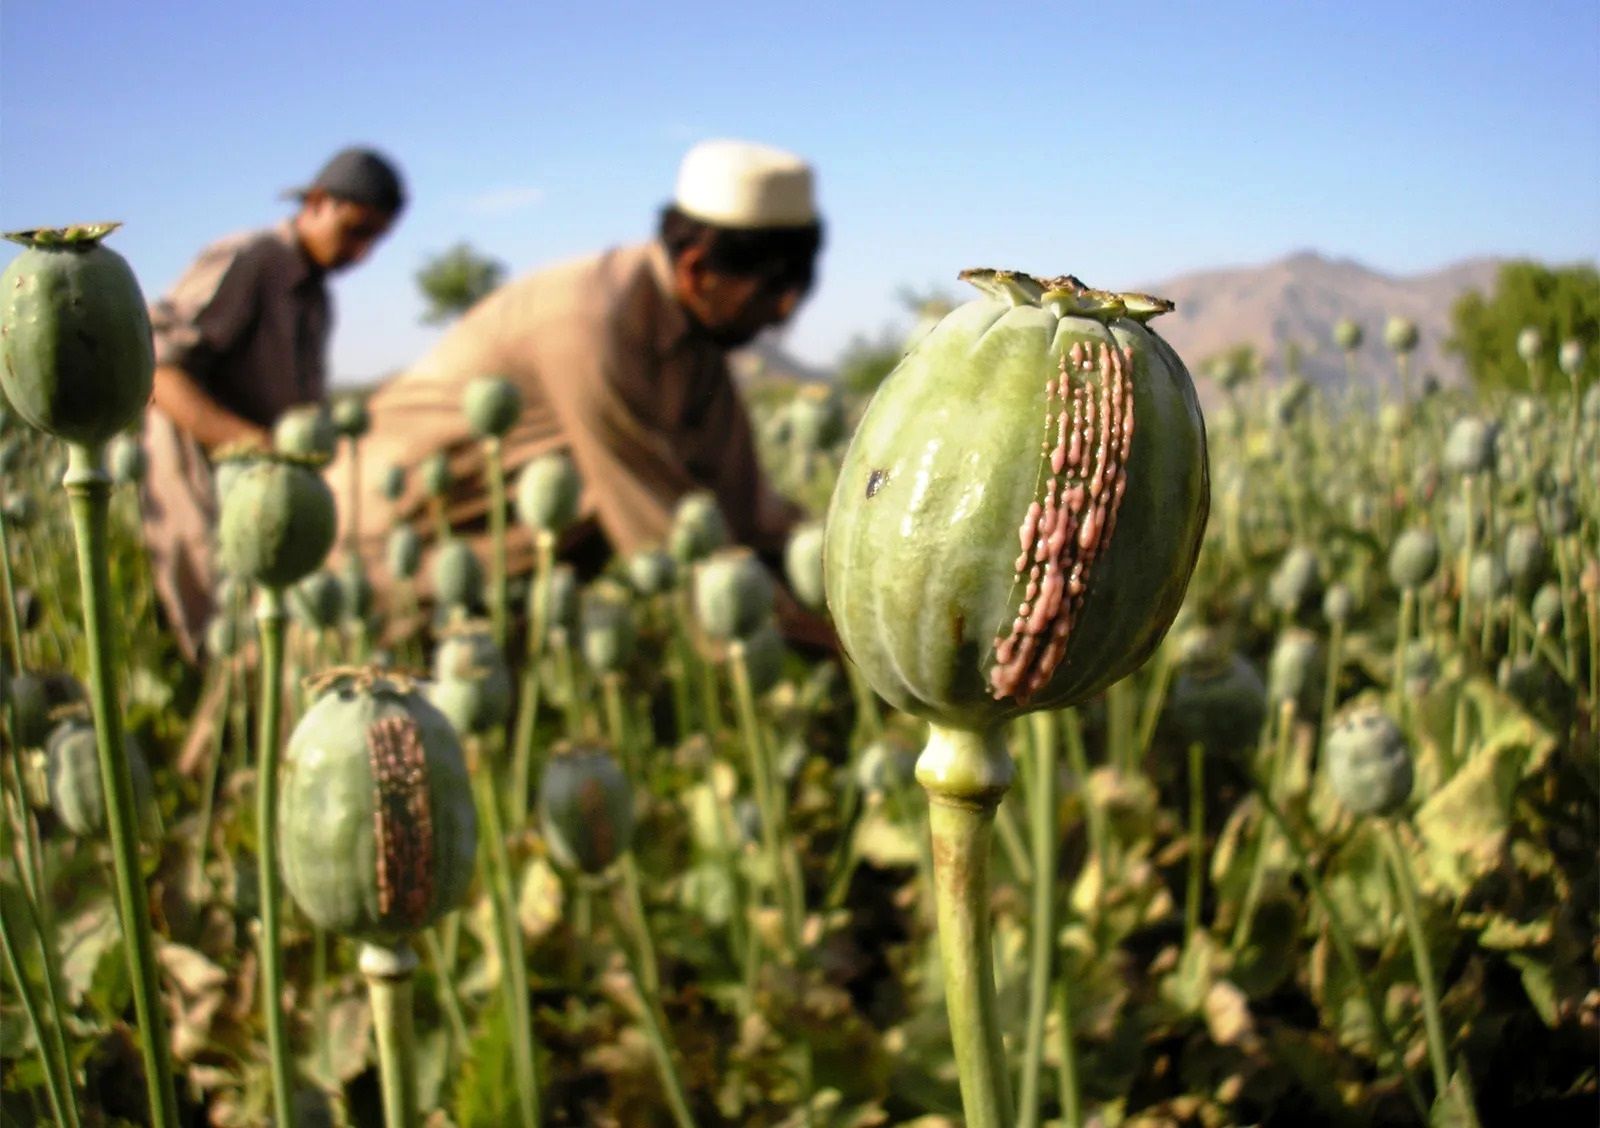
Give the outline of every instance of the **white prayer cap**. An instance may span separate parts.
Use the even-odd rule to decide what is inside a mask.
[[[813,198],[813,177],[811,167],[795,154],[765,145],[729,140],[713,140],[700,143],[687,152],[680,166],[674,203],[680,211],[703,222],[729,228],[803,227],[818,221]]]

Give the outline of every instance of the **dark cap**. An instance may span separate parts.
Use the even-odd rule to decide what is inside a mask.
[[[327,162],[308,186],[292,191],[291,195],[302,198],[313,190],[321,190],[335,198],[373,207],[392,215],[398,214],[405,205],[405,192],[398,170],[388,159],[371,149],[352,147],[340,151]]]

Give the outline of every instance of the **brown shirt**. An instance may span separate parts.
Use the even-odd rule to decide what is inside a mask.
[[[302,253],[288,220],[272,228],[229,237],[206,247],[168,294],[150,307],[156,363],[180,367],[225,408],[261,426],[270,427],[287,408],[323,398],[326,384],[326,351],[331,328],[331,304],[322,274]],[[212,610],[211,536],[217,513],[207,452],[153,405],[146,414],[144,441],[149,460],[143,499],[146,537],[156,585],[181,646],[193,658]]]
[[[759,469],[748,416],[729,374],[723,349],[693,334],[686,316],[671,294],[670,269],[664,248],[653,243],[612,250],[526,276],[500,288],[468,312],[421,361],[374,393],[368,404],[373,427],[360,446],[360,531],[363,553],[375,580],[385,579],[382,542],[396,521],[411,520],[425,537],[433,532],[417,467],[434,452],[447,451],[454,481],[446,512],[454,528],[483,529],[488,506],[482,443],[472,435],[460,410],[464,387],[476,376],[497,375],[515,382],[525,401],[520,421],[502,442],[510,493],[519,468],[548,450],[568,449],[584,482],[579,521],[602,532],[614,551],[626,553],[665,541],[678,499],[697,489],[712,489],[736,538],[767,554],[777,554],[798,512],[771,490]],[[531,566],[531,537],[512,520],[508,550],[513,574]],[[381,497],[381,479],[392,464],[407,469],[407,489],[396,504]],[[328,470],[345,521],[350,460],[342,455]]]

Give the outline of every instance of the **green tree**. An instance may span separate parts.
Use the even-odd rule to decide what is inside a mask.
[[[479,253],[468,243],[463,241],[426,261],[414,277],[429,307],[422,316],[423,323],[435,324],[447,321],[460,315],[498,286],[504,277],[506,268],[501,262]]]
[[[1472,290],[1462,295],[1452,308],[1452,334],[1445,347],[1462,358],[1470,379],[1480,392],[1530,389],[1529,368],[1517,351],[1518,336],[1527,326],[1539,329],[1543,343],[1536,362],[1546,394],[1565,395],[1570,391],[1570,381],[1557,367],[1559,350],[1565,341],[1576,339],[1584,344],[1586,357],[1579,375],[1580,387],[1586,387],[1600,375],[1600,359],[1594,355],[1600,334],[1600,272],[1588,265],[1551,268],[1532,261],[1515,261],[1502,265],[1491,297]]]
[[[894,369],[904,354],[904,344],[899,334],[887,329],[875,339],[862,334],[854,336],[843,352],[838,363],[837,379],[841,388],[854,395],[863,396],[871,395],[886,376]]]

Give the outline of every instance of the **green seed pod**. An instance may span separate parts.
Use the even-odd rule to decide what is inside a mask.
[[[558,563],[552,568],[549,579],[549,599],[547,621],[550,629],[563,628],[570,633],[576,628],[579,609],[579,586],[574,569],[569,564]]]
[[[359,557],[351,556],[346,559],[339,570],[337,577],[341,592],[344,618],[356,622],[365,622],[371,613],[375,594],[373,586],[367,577]]]
[[[1312,390],[1305,378],[1295,377],[1287,380],[1277,390],[1273,399],[1272,409],[1274,417],[1282,424],[1287,425],[1302,417],[1310,403]]]
[[[1280,633],[1269,661],[1267,682],[1271,699],[1275,702],[1293,700],[1303,708],[1310,707],[1316,703],[1322,678],[1322,654],[1315,635],[1308,631],[1297,628],[1290,628]]]
[[[1493,467],[1498,428],[1486,420],[1471,415],[1456,420],[1447,437],[1444,452],[1444,461],[1447,469],[1456,474],[1478,474],[1487,472]]]
[[[280,452],[298,456],[329,458],[335,453],[338,434],[328,410],[323,405],[303,405],[290,409],[280,416],[273,430],[273,446]]]
[[[626,563],[627,576],[632,588],[642,596],[649,597],[660,595],[670,590],[676,580],[677,568],[673,557],[661,549],[644,549],[631,554]]]
[[[4,518],[16,530],[26,530],[33,525],[37,517],[37,507],[31,494],[19,492],[11,492],[6,495],[3,506]]]
[[[396,502],[404,495],[407,478],[405,467],[400,465],[390,465],[385,471],[382,481],[382,492],[387,501]]]
[[[4,237],[25,247],[0,276],[0,388],[17,413],[38,429],[71,443],[98,447],[139,418],[152,393],[154,364],[152,337],[146,304],[133,271],[122,257],[100,243],[118,224],[103,224],[9,233]]]
[[[107,446],[106,462],[108,470],[114,482],[120,485],[136,485],[143,481],[148,468],[148,459],[138,438],[128,433],[121,433],[114,437]]]
[[[708,637],[721,641],[742,637],[751,632],[773,613],[774,584],[768,571],[751,550],[742,546],[733,546],[716,551],[697,564],[694,575],[694,608],[699,627]]]
[[[1540,521],[1549,537],[1560,538],[1576,532],[1579,526],[1579,513],[1571,490],[1564,487],[1557,487],[1547,494],[1539,498],[1537,505]]]
[[[681,500],[675,512],[668,539],[668,550],[675,559],[681,563],[697,561],[730,542],[730,537],[725,520],[714,496],[703,491],[687,495]]]
[[[37,674],[25,671],[10,677],[5,683],[9,705],[12,711],[10,720],[14,728],[12,733],[19,747],[27,748],[41,746],[49,735],[51,728],[49,716],[51,707],[45,679]]]
[[[1440,561],[1440,550],[1437,537],[1426,528],[1409,528],[1398,535],[1390,551],[1388,562],[1388,574],[1395,587],[1402,589],[1418,589],[1434,576]]]
[[[482,606],[484,586],[484,574],[482,566],[468,541],[451,538],[438,546],[432,564],[431,575],[435,598],[442,607],[457,607],[471,610]]]
[[[1379,412],[1379,431],[1384,437],[1392,440],[1402,437],[1411,427],[1411,414],[1406,404],[1391,401],[1383,404]]]
[[[1334,342],[1341,350],[1347,352],[1354,352],[1360,348],[1364,339],[1364,333],[1361,325],[1350,318],[1343,318],[1334,324],[1333,333]]]
[[[320,569],[296,584],[290,604],[291,611],[307,628],[320,631],[336,627],[341,617],[344,607],[342,587],[339,580],[329,571]]]
[[[1403,355],[1412,352],[1419,342],[1419,333],[1416,324],[1408,318],[1397,316],[1391,316],[1386,323],[1385,332],[1385,342],[1393,352]]]
[[[502,726],[511,714],[512,685],[509,671],[487,621],[467,620],[443,629],[434,658],[434,681],[427,691],[428,698],[451,722],[462,735],[480,734]]]
[[[624,593],[611,585],[596,585],[582,600],[579,634],[580,649],[589,668],[598,674],[620,672],[633,657],[637,635],[633,611]]]
[[[914,771],[919,749],[891,735],[886,735],[862,748],[855,766],[855,779],[862,791],[870,795],[898,792],[912,785],[915,780]]]
[[[287,588],[321,565],[333,543],[336,531],[335,502],[324,480],[307,465],[284,456],[251,458],[222,500],[218,534],[219,557],[229,572],[269,587]]]
[[[399,580],[409,580],[415,577],[420,566],[421,556],[421,541],[414,528],[408,524],[401,524],[392,529],[386,540],[385,551],[386,566],[393,577]]]
[[[215,659],[230,658],[238,652],[241,642],[254,637],[254,622],[249,620],[240,621],[229,615],[217,615],[212,617],[207,627],[205,639],[205,650],[208,657]]]
[[[1142,323],[1169,304],[1089,290],[1076,281],[981,270],[965,274],[985,295],[956,309],[906,357],[878,390],[845,456],[829,510],[824,552],[827,601],[842,642],[873,688],[895,707],[951,727],[981,729],[1029,709],[1063,707],[1086,699],[1139,666],[1154,650],[1177,613],[1198,553],[1209,505],[1205,432],[1191,378],[1172,349]]]
[[[1322,607],[1324,618],[1331,624],[1346,625],[1356,609],[1355,595],[1344,583],[1336,583],[1329,586],[1323,596]]]
[[[477,816],[460,743],[448,720],[404,679],[372,672],[339,677],[307,711],[289,738],[282,769],[277,821],[284,886],[309,919],[329,932],[379,943],[394,943],[430,925],[463,901],[472,879],[477,836]]]
[[[809,384],[801,387],[787,406],[785,414],[788,425],[788,442],[798,449],[809,452],[819,452],[831,448],[845,436],[846,422],[844,408],[836,391],[825,385]]]
[[[452,480],[451,472],[447,455],[442,451],[434,454],[425,459],[420,468],[421,480],[425,492],[429,497],[442,498],[448,493]]]
[[[1543,348],[1543,335],[1537,326],[1527,326],[1519,333],[1516,344],[1517,353],[1525,363],[1531,364],[1537,360]]]
[[[1525,522],[1513,526],[1506,534],[1504,545],[1504,566],[1513,591],[1524,597],[1535,590],[1545,577],[1549,561],[1543,533],[1537,525]]]
[[[1479,604],[1496,600],[1510,593],[1511,581],[1508,572],[1497,555],[1489,551],[1483,551],[1474,555],[1468,569],[1466,589],[1473,602]]]
[[[825,605],[825,592],[822,562],[824,526],[819,520],[798,525],[791,533],[785,549],[785,571],[789,586],[801,604],[814,611],[821,611]]]
[[[1582,342],[1576,339],[1567,339],[1561,346],[1558,357],[1558,363],[1562,372],[1569,377],[1575,377],[1583,366],[1585,350]]]
[[[615,759],[604,750],[590,746],[557,745],[547,761],[540,778],[538,801],[542,831],[552,857],[563,866],[592,875],[602,873],[630,849],[635,825],[631,784]]]
[[[1487,518],[1480,506],[1468,504],[1465,498],[1457,496],[1447,502],[1445,514],[1445,534],[1453,549],[1465,545],[1469,531],[1474,545],[1483,545],[1487,530]]]
[[[469,427],[475,435],[481,438],[504,436],[518,422],[523,406],[522,395],[517,385],[504,378],[496,376],[476,377],[468,383],[462,394],[462,409]]]
[[[787,647],[775,621],[770,618],[747,634],[735,640],[743,652],[747,675],[752,693],[759,696],[774,688],[782,678]]]
[[[102,838],[107,828],[105,795],[102,784],[95,728],[86,716],[63,719],[50,732],[46,746],[46,779],[51,810],[70,833],[79,838]],[[159,834],[159,819],[155,816],[154,791],[147,763],[139,745],[130,737],[124,739],[124,751],[132,779],[139,821],[147,838]]]
[[[1538,631],[1546,635],[1554,635],[1559,631],[1564,615],[1564,604],[1559,586],[1553,582],[1546,582],[1537,591],[1531,603],[1531,615]]]
[[[1343,713],[1335,722],[1324,742],[1324,764],[1332,792],[1355,815],[1387,815],[1399,811],[1411,793],[1414,777],[1411,754],[1401,730],[1379,706],[1359,705]]]
[[[1408,643],[1402,658],[1401,674],[1403,687],[1408,696],[1415,699],[1426,695],[1437,683],[1441,672],[1438,658],[1429,644],[1417,638]]]
[[[556,451],[532,460],[521,470],[517,482],[515,504],[518,518],[530,530],[559,533],[576,518],[581,490],[581,480],[569,455],[564,451]]]
[[[1267,587],[1269,601],[1278,610],[1290,615],[1297,615],[1315,604],[1320,597],[1322,589],[1319,564],[1315,552],[1305,547],[1295,547],[1286,553],[1271,577]]]
[[[1162,720],[1185,744],[1198,743],[1211,755],[1229,755],[1253,748],[1267,714],[1267,693],[1259,672],[1239,654],[1228,654],[1218,661],[1184,663],[1173,678]]]
[[[356,394],[349,394],[340,397],[332,404],[331,419],[334,430],[341,436],[350,439],[357,439],[366,434],[370,427],[370,415],[363,397]]]

